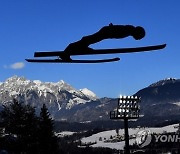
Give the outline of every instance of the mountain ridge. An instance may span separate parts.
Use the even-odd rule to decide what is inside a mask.
[[[86,88],[86,89],[77,90],[70,85],[65,82],[66,81],[60,80],[61,81],[55,83],[53,82],[43,82],[39,80],[29,80],[23,77],[14,76],[7,79],[1,84],[0,85],[0,102],[1,104],[5,104],[12,101],[14,99],[16,99],[21,102],[25,102],[26,104],[30,104],[36,107],[39,111],[42,106],[42,104],[46,104],[52,113],[55,112],[59,111],[62,109],[70,109],[75,106],[79,104],[84,104],[91,101],[95,101],[98,99],[94,93]]]
[[[102,98],[97,98],[96,94],[86,88],[77,90],[66,82],[62,80],[58,82],[43,82],[39,80],[28,80],[23,77],[14,76],[9,78],[0,84],[0,105],[7,104],[14,98],[21,102],[35,106],[38,112],[44,103],[46,104],[52,117],[57,120],[63,120],[75,122],[93,121],[104,120],[109,120],[109,112],[114,110],[117,106],[118,102],[118,98],[110,98],[106,97]],[[157,123],[159,119],[162,123],[165,120],[169,120],[173,119],[177,120],[180,116],[180,80],[172,78],[167,78],[154,83],[140,90],[133,95],[137,95],[141,97],[141,114],[144,116],[138,120],[145,122],[149,121]]]

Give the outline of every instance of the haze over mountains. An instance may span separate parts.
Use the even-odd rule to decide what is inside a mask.
[[[76,121],[77,122],[93,121],[104,120],[109,120],[109,112],[113,110],[117,107],[117,98],[97,98],[96,94],[86,88],[78,90],[62,80],[56,83],[50,82],[42,82],[38,80],[31,81],[23,77],[13,76],[5,81],[0,83],[0,100],[1,108],[3,104],[7,104],[11,102],[13,98],[30,105],[36,107],[38,113],[44,102],[45,103],[54,119],[57,120],[66,120],[72,122]],[[168,78],[154,83],[147,87],[138,91],[135,95],[141,96],[141,113],[144,117],[139,120],[145,123],[151,119],[151,122],[155,123],[173,120],[178,120],[180,116],[180,80],[178,79]]]

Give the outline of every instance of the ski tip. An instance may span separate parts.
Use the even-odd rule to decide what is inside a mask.
[[[168,44],[162,44],[162,45],[164,49],[167,45]]]
[[[119,61],[120,59],[121,58],[117,57],[112,60],[116,61]]]

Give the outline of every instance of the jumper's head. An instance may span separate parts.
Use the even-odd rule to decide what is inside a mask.
[[[136,27],[135,28],[132,35],[134,39],[138,40],[142,39],[145,35],[145,31],[143,27],[138,26]]]

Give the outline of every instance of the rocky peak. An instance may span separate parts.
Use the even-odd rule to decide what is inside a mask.
[[[13,75],[15,76],[9,77],[8,80],[7,78],[5,82],[7,83],[11,82],[24,81],[27,79],[24,77],[18,77],[17,75]]]
[[[52,107],[52,106],[57,107],[58,105],[58,109],[61,109],[62,107],[66,109],[68,108],[69,109],[79,104],[84,104],[93,100],[97,99],[96,95],[91,91],[86,89],[86,93],[85,90],[77,90],[67,83],[65,81],[61,80],[58,82],[43,82],[39,80],[28,80],[24,77],[12,76],[0,85],[0,102],[6,102],[10,101],[14,98],[20,99],[22,102],[29,103],[36,103],[36,107],[39,103],[39,108],[44,103]]]

